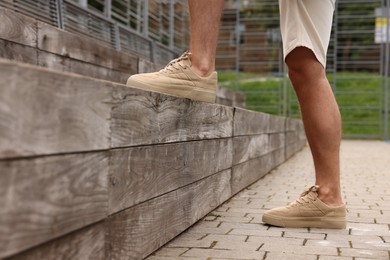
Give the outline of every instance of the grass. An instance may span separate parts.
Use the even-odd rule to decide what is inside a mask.
[[[383,137],[384,111],[384,91],[381,84],[383,78],[378,75],[370,73],[338,73],[334,89],[343,119],[343,132],[345,136],[350,137],[354,136],[379,138]],[[221,72],[219,75],[219,82],[227,88],[244,92],[246,96],[246,105],[248,109],[274,114],[282,115],[285,110],[286,116],[295,117],[299,117],[299,109],[295,95],[289,83],[288,79],[271,77],[262,75],[245,73],[240,75],[240,83],[239,87],[235,81],[237,75],[233,72]],[[328,75],[329,82],[334,85],[333,75]]]

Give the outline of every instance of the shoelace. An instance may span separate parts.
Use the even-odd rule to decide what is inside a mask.
[[[311,201],[317,200],[315,194],[319,188],[319,186],[317,185],[313,185],[315,186],[312,186],[303,192],[298,199],[290,204],[290,206],[293,206],[305,204]]]
[[[183,67],[183,64],[179,62],[185,60],[189,60],[191,54],[189,51],[185,51],[179,58],[173,60],[169,63],[168,64],[164,69],[160,70],[161,73],[164,73],[168,71],[173,72],[175,71],[173,70],[180,70],[180,68],[184,69],[188,67],[189,66],[184,65]]]

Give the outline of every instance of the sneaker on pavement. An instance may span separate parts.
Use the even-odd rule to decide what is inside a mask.
[[[302,228],[306,227],[317,228],[342,229],[346,229],[346,210],[345,205],[337,207],[329,206],[319,199],[317,191],[320,187],[316,185],[311,187],[301,194],[300,198],[286,206],[269,210],[265,212],[262,219],[265,224],[282,227]]]
[[[165,68],[157,72],[151,73],[143,73],[130,76],[127,82],[127,86],[175,96],[187,98],[194,100],[215,103],[217,84],[217,72],[212,72],[209,76],[203,77],[200,76],[193,71],[190,59],[191,53],[187,51],[180,57],[171,61]]]

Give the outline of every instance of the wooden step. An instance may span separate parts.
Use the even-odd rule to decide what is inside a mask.
[[[153,72],[162,68],[166,64],[155,64],[149,60],[140,57],[128,50],[119,51],[107,46],[102,42],[92,38],[62,30],[37,20],[5,8],[0,8],[0,51],[0,58],[3,58],[26,63],[65,72],[70,72],[98,79],[106,80],[118,83],[124,84],[129,76],[136,73]],[[233,106],[245,107],[245,96],[240,92],[219,88],[217,92],[217,103]]]

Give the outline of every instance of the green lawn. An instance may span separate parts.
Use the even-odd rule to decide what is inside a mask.
[[[346,137],[354,137],[352,136],[383,138],[384,110],[384,91],[382,83],[384,78],[374,74],[366,73],[338,73],[336,79],[336,86],[334,89],[341,112],[343,120],[343,132]],[[299,117],[299,110],[294,92],[293,91],[287,78],[277,78],[263,75],[245,74],[240,74],[240,86],[235,81],[237,75],[233,72],[219,72],[219,83],[229,89],[239,90],[245,93],[246,97],[246,105],[248,109],[274,114],[282,115],[285,110],[287,116],[295,117]],[[328,75],[329,80],[334,86],[333,75]]]

